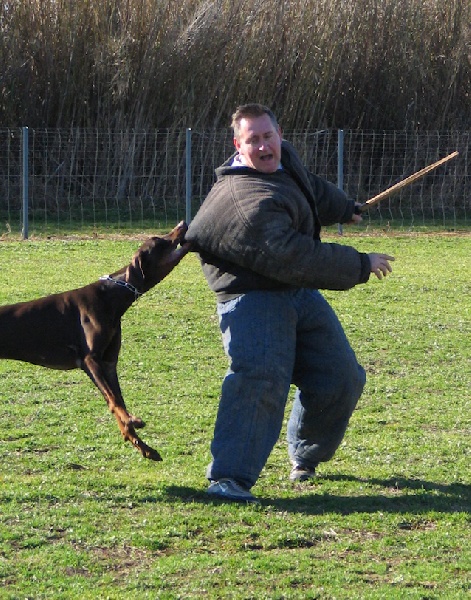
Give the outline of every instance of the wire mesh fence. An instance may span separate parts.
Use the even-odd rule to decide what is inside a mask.
[[[214,181],[214,170],[233,152],[232,137],[230,130],[191,131],[187,130],[129,131],[109,131],[85,129],[62,130],[58,129],[28,130],[27,165],[23,166],[23,129],[0,129],[0,234],[22,231],[23,223],[23,198],[26,168],[30,231],[41,233],[52,231],[64,233],[86,227],[134,228],[165,228],[195,213]],[[459,156],[369,211],[365,218],[372,221],[412,227],[423,223],[452,227],[469,225],[471,212],[470,132],[404,132],[344,131],[339,154],[339,132],[335,130],[285,131],[284,136],[295,145],[310,170],[341,185],[349,196],[363,202],[416,171],[457,150]]]

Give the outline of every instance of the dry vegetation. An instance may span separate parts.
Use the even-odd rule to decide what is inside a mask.
[[[256,99],[273,106],[287,129],[314,127],[341,127],[371,129],[469,129],[471,62],[471,3],[456,0],[252,0],[78,0],[25,0],[0,3],[0,118],[4,126],[57,127],[83,126],[124,127],[225,127],[235,104]]]

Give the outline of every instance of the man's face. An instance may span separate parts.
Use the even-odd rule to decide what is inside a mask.
[[[238,152],[245,160],[247,166],[265,173],[272,173],[276,171],[280,165],[281,155],[281,129],[274,126],[269,116],[265,114],[259,117],[249,118],[242,118],[239,127],[239,134],[238,138],[234,138],[234,144]]]

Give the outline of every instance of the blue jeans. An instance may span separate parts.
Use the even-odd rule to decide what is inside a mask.
[[[211,449],[213,459],[207,470],[207,479],[233,478],[250,489],[256,482],[280,434],[291,383],[297,388],[288,426],[288,452],[291,460],[308,467],[315,467],[319,462],[331,459],[342,440],[351,415],[362,392],[365,382],[365,372],[358,363],[340,323],[331,307],[317,290],[299,289],[279,292],[269,291],[254,291],[217,305],[224,348],[229,359],[229,367],[224,379]]]

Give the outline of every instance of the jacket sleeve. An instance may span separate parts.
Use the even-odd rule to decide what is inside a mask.
[[[267,203],[257,217],[246,220],[244,239],[239,240],[239,252],[232,252],[229,259],[260,274],[290,285],[318,289],[345,290],[367,281],[370,275],[370,262],[368,256],[359,252],[352,247],[334,243],[325,243],[299,232],[293,226],[290,214],[285,210],[281,210],[274,204]],[[232,250],[227,247],[222,250],[226,256]]]
[[[323,226],[330,225],[337,223],[346,223],[351,221],[354,210],[355,202],[347,197],[345,193],[332,183],[312,173],[308,172],[308,176],[316,198],[316,203],[319,219]]]
[[[309,171],[304,165],[294,147],[288,142],[285,139],[282,144],[282,163],[288,170],[309,198],[312,192],[315,205],[315,211],[319,220],[321,225],[331,225],[337,223],[343,223],[351,221],[354,210],[354,201],[348,198],[346,194],[334,184]]]

